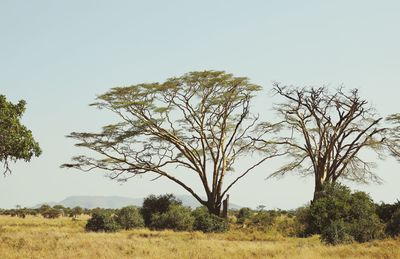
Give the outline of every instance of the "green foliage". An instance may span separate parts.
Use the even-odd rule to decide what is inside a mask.
[[[103,232],[114,232],[120,229],[120,227],[115,218],[112,214],[105,210],[95,210],[97,211],[93,212],[92,216],[88,221],[85,227],[86,231]]]
[[[46,210],[42,211],[41,213],[44,218],[47,218],[52,219],[60,217],[63,213],[63,211],[62,210],[55,208],[51,208],[51,207]]]
[[[197,207],[192,213],[195,219],[194,224],[194,230],[197,230],[205,232],[224,232],[228,230],[229,228],[229,223],[224,219],[208,212],[207,208],[203,207]]]
[[[339,220],[333,220],[328,224],[322,228],[321,233],[321,240],[328,244],[336,245],[338,244],[350,242],[352,241],[351,236],[347,233],[346,224],[342,219],[337,219]]]
[[[301,235],[321,234],[321,239],[325,242],[331,244],[337,244],[346,242],[353,240],[360,242],[365,242],[383,236],[383,226],[375,212],[375,207],[370,197],[365,192],[359,192],[351,193],[350,188],[337,183],[333,184],[325,185],[318,199],[312,203],[310,207],[304,209],[303,214],[300,218],[305,226]]]
[[[376,210],[379,217],[384,223],[388,223],[391,219],[393,215],[396,211],[400,209],[400,201],[395,202],[397,203],[391,204],[387,204],[382,202],[381,204],[376,205]]]
[[[83,214],[84,210],[81,207],[77,206],[71,209],[69,214],[70,216],[75,218],[80,215]]]
[[[393,236],[397,236],[400,235],[400,208],[393,213],[393,214],[391,218],[387,224],[386,231],[389,235]]]
[[[182,203],[180,200],[176,199],[176,197],[172,194],[167,194],[163,195],[158,195],[160,196],[151,195],[147,197],[144,199],[142,207],[140,211],[142,215],[144,220],[145,226],[149,227],[151,225],[151,221],[152,215],[157,213],[160,214],[164,213],[168,210],[171,205],[181,205]]]
[[[299,237],[306,237],[312,234],[309,229],[310,213],[310,206],[308,205],[309,206],[305,206],[297,208],[294,213],[294,221],[295,235]]]
[[[398,201],[393,204],[388,204],[382,203],[376,206],[376,210],[378,215],[382,222],[386,223],[386,228],[385,230],[388,235],[392,236],[396,236],[400,234],[400,201]]]
[[[119,210],[116,215],[116,219],[119,224],[122,228],[127,230],[130,229],[139,228],[144,227],[144,221],[142,216],[138,208],[134,206],[128,206]]]
[[[251,209],[246,207],[247,208],[241,208],[238,213],[237,216],[237,222],[238,224],[242,224],[253,215],[253,213]]]
[[[42,213],[50,209],[52,207],[46,204],[42,204],[44,205],[40,205],[42,206],[38,208],[38,212],[41,214],[44,214]]]
[[[289,214],[284,214],[276,219],[275,222],[274,226],[278,233],[279,233],[283,236],[290,237],[296,236],[297,232],[297,228],[296,222],[293,217],[288,215]]]
[[[258,230],[265,231],[272,229],[270,228],[275,224],[277,216],[281,215],[281,211],[277,211],[271,210],[267,211],[263,210],[265,206],[262,206],[258,211],[254,211],[249,208],[242,208],[238,211],[237,218],[237,224],[239,224],[243,225],[243,227],[253,228]]]
[[[11,172],[9,165],[10,160],[14,162],[18,160],[30,161],[33,156],[38,156],[42,153],[38,143],[34,139],[30,130],[28,130],[25,126],[21,124],[20,120],[25,110],[26,102],[22,100],[15,104],[7,101],[5,95],[0,95],[0,163],[3,163],[5,169],[4,174]]]
[[[274,224],[278,214],[274,211],[260,211],[256,213],[250,218],[250,226],[258,229],[266,231],[270,229],[273,225]]]
[[[160,230],[161,229],[170,229],[180,231],[189,231],[193,229],[193,225],[195,220],[191,213],[191,209],[183,206],[179,204],[173,204],[169,206],[167,211],[163,213],[158,213],[152,214],[151,221],[151,228]]]

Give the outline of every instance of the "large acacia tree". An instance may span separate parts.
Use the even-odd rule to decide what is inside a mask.
[[[19,160],[31,161],[32,156],[38,156],[42,153],[38,143],[34,139],[31,131],[26,128],[20,121],[20,120],[25,110],[26,103],[23,99],[16,104],[8,101],[4,95],[0,95],[0,163],[3,163],[4,167],[3,174],[11,173],[10,162],[15,162]]]
[[[387,144],[385,136],[388,129],[382,126],[382,118],[376,115],[375,110],[369,106],[368,102],[360,97],[357,89],[347,92],[340,88],[333,92],[326,87],[311,87],[299,88],[281,85],[277,83],[274,86],[274,92],[284,100],[274,107],[281,120],[279,124],[281,128],[280,135],[276,142],[284,149],[291,160],[271,176],[283,175],[291,171],[306,175],[313,174],[315,181],[314,200],[317,198],[325,183],[332,183],[340,179],[345,179],[359,182],[380,181],[379,177],[373,172],[374,163],[367,159],[372,152],[380,157],[385,154]]]
[[[220,214],[222,200],[233,185],[268,158],[278,155],[273,145],[266,145],[263,150],[265,154],[243,171],[235,172],[229,183],[224,181],[228,173],[233,173],[235,163],[242,157],[254,151],[255,144],[254,137],[259,138],[274,128],[272,127],[260,134],[253,131],[259,118],[250,113],[250,103],[255,93],[260,90],[260,86],[250,83],[246,77],[238,77],[219,71],[206,71],[202,72],[192,72],[176,78],[169,79],[163,83],[140,84],[126,87],[117,87],[98,97],[93,106],[109,110],[118,115],[120,122],[105,126],[101,133],[72,133],[68,136],[79,141],[76,145],[90,149],[101,155],[97,157],[79,156],[73,158],[74,163],[62,165],[87,171],[98,169],[108,171],[111,178],[125,180],[136,175],[152,173],[159,177],[164,177],[178,184],[192,195],[213,214]],[[186,182],[179,176],[183,173],[192,173],[198,177],[198,183]],[[206,199],[202,199],[202,194],[195,191],[193,186],[202,185]]]

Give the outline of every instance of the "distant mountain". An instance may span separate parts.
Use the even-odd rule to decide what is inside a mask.
[[[48,202],[36,205],[35,207],[39,207],[44,204],[51,205],[49,206],[60,205],[72,208],[77,206],[90,209],[98,207],[103,208],[114,208],[112,209],[120,208],[131,205],[137,206],[141,206],[143,202],[144,198],[134,198],[115,196],[71,196],[59,202]],[[182,201],[182,205],[194,208],[201,206],[199,202],[193,197],[189,195],[176,195],[176,198]],[[230,209],[240,209],[242,206],[230,203]]]

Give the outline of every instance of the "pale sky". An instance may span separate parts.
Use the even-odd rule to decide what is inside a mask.
[[[0,92],[13,102],[23,99],[27,101],[27,109],[23,121],[43,148],[43,155],[27,163],[21,161],[12,165],[13,175],[0,178],[0,208],[10,208],[16,205],[29,206],[48,201],[59,201],[71,195],[112,195],[136,197],[165,193],[187,194],[182,188],[165,180],[151,182],[148,177],[133,179],[124,184],[111,181],[100,172],[87,173],[59,168],[62,163],[69,162],[71,157],[85,151],[73,146],[73,141],[64,137],[72,131],[98,131],[100,127],[116,119],[113,115],[87,106],[99,95],[112,87],[159,81],[191,71],[211,69],[224,70],[239,76],[248,76],[251,81],[264,87],[253,106],[253,111],[275,120],[271,107],[276,100],[268,94],[274,80],[284,84],[304,86],[308,85],[336,87],[342,84],[348,88],[359,88],[362,96],[374,106],[382,116],[400,111],[400,1],[337,0],[333,1],[262,0],[242,1],[223,0],[197,1],[108,1],[92,0],[44,1],[0,0]],[[312,198],[313,179],[288,176],[282,179],[264,180],[280,162],[274,161],[265,164],[231,190],[231,202],[252,207],[262,204],[270,208],[295,208],[304,204]],[[377,173],[385,182],[381,185],[349,185],[354,189],[367,191],[375,201],[393,202],[400,197],[400,164],[392,158],[378,163]]]

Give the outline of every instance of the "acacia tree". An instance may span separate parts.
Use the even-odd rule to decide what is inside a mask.
[[[313,200],[317,199],[325,183],[333,183],[342,178],[359,182],[380,181],[379,177],[373,172],[374,163],[367,161],[364,155],[370,150],[376,153],[379,157],[383,155],[386,146],[385,135],[387,129],[381,126],[382,118],[377,116],[374,109],[369,106],[366,100],[360,97],[357,88],[345,93],[341,87],[332,94],[327,87],[309,88],[299,88],[284,86],[274,83],[274,92],[285,100],[274,107],[281,119],[279,123],[281,128],[280,135],[276,141],[292,160],[275,172],[272,176],[283,175],[290,171],[294,171],[304,175],[314,175],[315,183],[314,196]]]
[[[98,97],[98,101],[92,105],[101,109],[107,109],[118,115],[121,121],[104,127],[101,133],[72,133],[68,136],[79,141],[76,146],[89,148],[99,154],[99,158],[79,156],[73,158],[74,163],[62,165],[87,171],[101,169],[108,171],[111,178],[125,180],[137,175],[152,173],[159,177],[164,177],[178,184],[193,196],[213,214],[219,215],[223,198],[233,185],[268,158],[278,155],[273,145],[268,145],[264,147],[265,155],[248,168],[236,174],[229,183],[225,183],[226,174],[233,172],[235,163],[241,157],[255,151],[255,141],[248,136],[252,134],[262,138],[269,130],[262,133],[252,132],[259,118],[250,113],[250,103],[255,93],[260,90],[260,86],[252,84],[244,77],[238,77],[219,71],[205,71],[203,72],[192,72],[176,78],[172,78],[163,83],[140,84],[127,87],[117,87]],[[197,176],[206,196],[205,200],[193,188],[194,183],[184,182],[179,175],[186,172],[192,172]],[[183,168],[185,172],[176,172],[177,167]]]
[[[22,100],[15,104],[8,101],[4,95],[0,95],[0,161],[4,166],[4,170],[3,174],[11,173],[11,170],[9,166],[9,162],[15,162],[19,160],[31,161],[32,156],[38,156],[42,153],[38,143],[34,139],[31,131],[21,124],[20,120],[25,110],[26,101]]]

